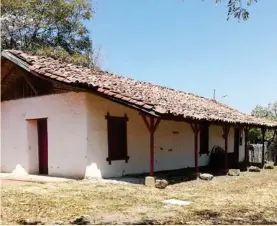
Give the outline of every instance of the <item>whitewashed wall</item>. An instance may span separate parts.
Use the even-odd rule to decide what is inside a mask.
[[[91,94],[87,94],[88,126],[88,157],[86,177],[115,177],[129,174],[149,172],[150,159],[149,148],[149,133],[142,119],[139,115],[137,111],[120,105]],[[155,133],[155,171],[177,169],[194,166],[194,136],[190,125],[186,123],[170,121],[161,121],[161,122]],[[108,156],[107,129],[107,122],[105,118],[107,111],[113,116],[124,116],[126,113],[129,119],[127,123],[128,139],[127,143],[128,147],[128,154],[130,158],[127,164],[124,160],[113,161],[110,166],[106,160]],[[214,145],[219,145],[224,148],[224,140],[222,137],[222,127],[210,126],[210,139],[209,146],[210,151]],[[229,152],[234,152],[234,130],[232,128],[229,134],[229,142],[228,146]],[[209,156],[203,154],[199,159],[199,166],[203,166],[208,164]]]
[[[86,153],[87,149],[86,132],[86,93],[75,93],[71,92],[62,94],[37,97],[15,100],[1,102],[2,123],[1,124],[1,172],[11,172],[17,168],[28,173],[38,173],[38,152],[36,122],[31,119],[48,118],[48,167],[49,175],[64,176],[83,177],[86,169]]]
[[[243,162],[245,158],[245,134],[243,130],[242,132],[242,145],[239,146],[239,162]]]
[[[210,135],[209,150],[211,150],[214,145],[217,145],[223,148],[223,150],[225,146],[225,142],[223,138],[222,137],[222,127],[218,126],[211,126],[210,129]],[[229,132],[228,139],[228,153],[230,153],[234,152],[234,129],[235,128],[231,127]],[[244,133],[242,130],[242,143],[243,144],[239,145],[239,158],[238,156],[239,162],[243,162],[244,160],[245,152],[244,148],[245,140]]]
[[[221,126],[212,126],[211,125],[209,133],[210,132],[209,150],[211,150],[215,144],[216,145],[217,145],[224,149],[225,147],[225,141],[222,136],[223,135],[223,131]],[[234,152],[234,128],[231,127],[228,136],[228,153]]]
[[[29,173],[38,173],[38,155],[36,123],[34,119],[48,117],[48,165],[49,175],[81,178],[85,177],[115,177],[129,174],[149,172],[149,133],[142,119],[136,111],[88,93],[68,93],[1,102],[2,113],[1,136],[1,172],[12,172],[18,166]],[[155,135],[155,171],[177,169],[194,166],[194,137],[191,128],[187,123],[168,121],[161,121]],[[129,161],[112,161],[111,165],[105,160],[108,156],[107,129],[107,122],[105,118],[107,112],[115,116],[122,116],[126,113],[129,119],[127,123],[128,138],[127,136]],[[210,150],[215,144],[224,147],[221,127],[210,126]],[[228,149],[232,153],[234,148],[233,129],[230,129]],[[199,167],[208,164],[209,156],[203,154],[199,159]],[[239,160],[244,160],[244,146],[240,146]]]

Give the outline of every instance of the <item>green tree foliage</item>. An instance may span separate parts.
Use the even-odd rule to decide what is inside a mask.
[[[51,53],[52,56],[64,56],[64,59],[86,66],[92,66],[96,63],[93,60],[93,50],[92,41],[89,37],[89,33],[83,22],[92,19],[93,12],[90,0],[6,0],[2,0],[1,5],[1,49],[17,49],[25,51],[29,51],[45,55]]]
[[[276,120],[277,122],[277,101],[273,102],[275,103],[268,104],[268,106],[264,107],[259,105],[255,107],[256,108],[252,110],[251,115],[258,117],[264,118],[268,118],[272,120]],[[261,130],[256,128],[252,128],[249,132],[249,141],[253,143],[253,142],[262,140],[262,135]],[[267,131],[265,135],[265,139],[268,140],[272,140],[274,135],[274,132],[276,131]],[[276,136],[275,138],[277,138]]]
[[[249,13],[247,9],[247,7],[248,7],[254,3],[258,2],[256,1],[258,0],[227,0],[225,1],[228,2],[227,8],[228,6],[228,12],[227,19],[228,21],[230,17],[233,17],[237,19],[242,20],[240,19],[247,20],[249,17]],[[221,0],[215,0],[217,2],[215,3],[219,3],[223,1]]]

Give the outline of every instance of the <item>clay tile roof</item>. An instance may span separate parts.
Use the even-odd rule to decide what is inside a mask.
[[[158,115],[176,117],[188,119],[214,121],[243,124],[258,125],[277,128],[277,122],[272,121],[265,119],[257,118],[240,112],[214,100],[202,97],[196,95],[149,83],[132,79],[127,77],[117,75],[104,71],[86,68],[67,63],[47,57],[37,56],[19,51],[11,50],[6,50],[2,52],[11,54],[29,67],[30,70],[35,72],[42,76],[55,80],[68,83],[74,86],[85,84],[89,88],[94,88],[94,91],[107,95],[112,96],[128,104],[134,105],[144,110],[153,112]]]

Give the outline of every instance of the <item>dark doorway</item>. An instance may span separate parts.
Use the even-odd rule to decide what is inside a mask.
[[[239,154],[240,138],[240,130],[239,128],[235,128],[234,131],[234,157],[235,161],[234,163],[237,168],[238,166],[239,158]]]
[[[47,119],[38,119],[37,122],[38,134],[38,138],[39,162],[39,174],[42,174],[47,175],[48,173],[48,143],[47,124]]]

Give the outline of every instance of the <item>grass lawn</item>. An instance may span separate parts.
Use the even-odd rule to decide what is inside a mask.
[[[1,212],[2,224],[17,224],[21,219],[40,220],[48,224],[53,224],[57,221],[61,221],[65,224],[69,224],[69,221],[79,216],[84,216],[89,219],[92,224],[277,224],[277,167],[273,170],[264,170],[260,173],[243,172],[239,177],[222,176],[216,177],[211,181],[198,180],[171,185],[163,190],[149,188],[139,184],[121,184],[93,183],[86,181],[77,181],[41,184],[37,183],[3,183],[1,191]],[[191,201],[191,206],[176,206],[163,204],[161,201],[172,198]]]

